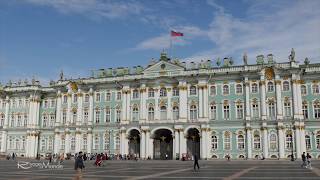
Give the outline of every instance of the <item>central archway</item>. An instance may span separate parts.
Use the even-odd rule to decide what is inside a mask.
[[[140,132],[138,130],[134,129],[132,129],[129,133],[129,138],[128,136],[129,143],[128,141],[129,145],[129,154],[132,155],[137,155],[135,156],[140,157]]]
[[[199,130],[195,128],[192,128],[188,130],[187,135],[187,154],[191,155],[194,156],[192,155],[197,155],[197,156],[200,160],[200,139]]]
[[[153,141],[154,149],[154,155],[153,159],[163,159],[161,160],[172,159],[173,157],[173,142],[172,133],[170,130],[166,129],[159,129],[155,131],[154,136],[154,143]]]

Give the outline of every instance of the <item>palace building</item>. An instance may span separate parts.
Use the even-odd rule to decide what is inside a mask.
[[[197,154],[202,159],[222,159],[229,155],[234,159],[251,159],[259,157],[282,159],[287,158],[292,154],[300,159],[302,152],[310,152],[313,158],[320,158],[320,64],[311,64],[307,58],[302,64],[296,61],[293,49],[287,62],[277,63],[272,54],[257,56],[256,64],[247,64],[247,55],[243,55],[243,65],[234,65],[231,57],[213,62],[209,60],[198,62],[185,63],[175,59],[169,59],[165,53],[161,53],[160,60],[154,60],[144,67],[122,68],[93,70],[91,76],[77,79],[65,79],[62,72],[59,80],[50,82],[49,86],[41,86],[38,80],[10,82],[0,87],[0,154],[15,153],[19,156],[29,157],[44,156],[48,153],[73,154],[82,151],[88,153],[135,154],[141,158],[162,159],[177,159],[187,155]]]

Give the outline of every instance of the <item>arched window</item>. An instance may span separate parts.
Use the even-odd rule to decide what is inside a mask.
[[[216,103],[211,103],[210,108],[210,119],[215,120],[216,118],[216,113],[217,115],[216,111],[217,113],[217,108],[215,104]]]
[[[277,138],[276,134],[271,134],[270,137],[270,148],[273,150],[277,149]]]
[[[231,148],[231,142],[230,133],[229,132],[225,132],[224,135],[224,150],[230,150]]]
[[[108,92],[106,94],[106,101],[111,101],[111,94],[112,93]]]
[[[238,135],[238,148],[239,150],[243,150],[245,146],[244,136],[242,135]]]
[[[230,107],[228,103],[228,101],[225,101],[223,105],[223,117],[226,121],[227,120],[230,118]]]
[[[268,88],[268,92],[273,92],[274,90],[274,84],[272,82],[268,82],[267,86]]]
[[[148,119],[150,120],[154,120],[154,110],[153,106],[150,106],[148,109]]]
[[[237,84],[236,87],[236,93],[238,94],[242,94],[243,93],[243,89],[241,84]]]
[[[43,117],[43,127],[47,127],[48,125],[48,118],[47,114],[44,114]]]
[[[118,124],[121,120],[121,111],[120,107],[117,107],[116,110],[116,121]]]
[[[301,93],[302,95],[306,95],[307,93],[307,89],[305,85],[301,85]]]
[[[273,101],[271,101],[268,103],[268,107],[269,117],[273,119],[275,118],[275,105]]]
[[[160,109],[160,119],[163,120],[167,119],[167,110],[166,106],[161,106]]]
[[[161,88],[160,91],[160,97],[166,97],[167,96],[167,92],[166,88]]]
[[[315,84],[312,85],[313,94],[319,94],[319,86]]]
[[[101,96],[99,92],[97,92],[96,95],[96,102],[100,102],[101,98]]]
[[[75,149],[75,143],[76,141],[74,135],[71,139],[71,150],[74,151]]]
[[[148,97],[154,97],[154,89],[153,88],[149,88],[148,91]]]
[[[131,98],[135,99],[138,99],[139,97],[139,92],[136,88],[134,91],[133,89],[133,97]]]
[[[75,124],[77,120],[77,110],[75,109],[74,108],[72,118],[72,122],[70,123]]]
[[[196,86],[191,86],[190,89],[190,95],[196,95],[197,93],[197,91]]]
[[[121,100],[121,94],[122,96],[121,92],[117,92],[117,97],[116,98],[117,100]]]
[[[211,96],[216,95],[216,86],[211,86],[210,89],[210,94]]]
[[[315,102],[314,105],[314,116],[316,119],[320,119],[320,103],[319,102]]]
[[[84,134],[82,138],[82,149],[85,151],[87,151],[87,134]]]
[[[105,113],[106,122],[110,122],[111,118],[111,113],[109,105],[107,108],[106,106]]]
[[[77,103],[78,99],[78,95],[76,94],[74,94],[73,97],[73,103]]]
[[[259,135],[254,135],[254,149],[260,149],[261,148],[260,137]]]
[[[223,88],[223,95],[228,95],[229,93],[229,86],[228,85],[224,85]]]
[[[258,91],[258,87],[257,83],[253,83],[251,86],[251,92],[253,93],[257,93]]]
[[[290,101],[286,101],[285,103],[284,101],[284,107],[285,113],[284,113],[286,117],[290,117],[291,115],[291,106]]]
[[[292,141],[293,141],[292,136],[291,134],[287,134],[286,137],[286,149],[292,149],[293,146]]]
[[[132,121],[138,121],[139,119],[139,110],[137,105],[134,105],[132,111]]]
[[[190,119],[193,120],[197,119],[197,107],[195,105],[191,105],[190,108]]]
[[[5,114],[1,114],[0,117],[0,126],[4,126],[5,116]]]
[[[218,139],[216,135],[214,135],[211,137],[212,149],[213,150],[217,150],[218,148]]]
[[[178,106],[174,106],[173,109],[173,118],[174,120],[178,120],[179,118],[179,107]]]
[[[67,103],[67,95],[64,95],[63,98],[63,103]]]
[[[283,84],[283,91],[289,91],[290,88],[289,83],[288,81],[284,81]]]
[[[98,108],[96,108],[95,115],[95,122],[98,123],[100,122],[100,114],[101,116],[100,109]]]
[[[89,94],[85,94],[85,102],[89,102]]]
[[[306,149],[309,150],[311,149],[311,140],[309,135],[306,135],[305,137]]]
[[[173,96],[179,96],[179,88],[175,87],[173,89]]]

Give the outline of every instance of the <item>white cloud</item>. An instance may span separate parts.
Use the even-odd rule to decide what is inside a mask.
[[[259,54],[265,54],[273,53],[278,62],[287,61],[290,49],[295,47],[297,59],[301,61],[306,57],[312,60],[319,62],[320,54],[320,8],[320,1],[302,1],[286,3],[273,2],[255,4],[255,2],[250,2],[252,6],[248,7],[247,18],[241,19],[234,17],[230,14],[225,12],[223,8],[213,1],[208,1],[209,4],[219,11],[215,13],[213,19],[209,26],[208,35],[211,40],[216,46],[211,49],[197,53],[187,59],[197,60],[204,59],[209,59],[228,56],[234,56],[235,60],[241,61],[243,52],[248,52],[250,62],[255,62],[255,57]],[[273,8],[265,10],[262,8],[270,3],[273,4]]]
[[[111,19],[127,17],[131,15],[136,15],[141,13],[145,8],[139,3],[135,1],[124,1],[100,0],[24,0],[26,2],[41,6],[46,6],[51,7],[59,11],[59,12],[69,14],[69,13],[86,15],[90,17],[97,18],[106,18]]]

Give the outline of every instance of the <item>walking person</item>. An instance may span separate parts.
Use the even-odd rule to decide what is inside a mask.
[[[306,167],[307,163],[306,165],[306,156],[304,151],[303,154],[301,156],[303,162],[301,166],[302,167]]]
[[[75,180],[78,180],[82,179],[82,170],[85,168],[82,155],[82,152],[80,151],[75,161],[75,168],[77,175],[76,173]]]
[[[199,166],[198,159],[197,155],[194,155],[194,169],[196,172],[196,166],[198,167],[198,171],[200,167]]]
[[[308,152],[306,156],[307,162],[307,166],[305,167],[312,169],[311,164],[311,156]]]

